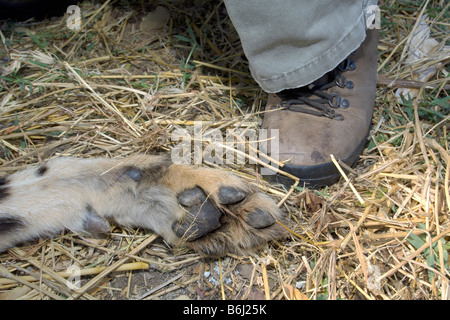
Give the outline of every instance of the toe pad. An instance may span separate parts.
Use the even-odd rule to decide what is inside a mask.
[[[174,224],[173,229],[177,236],[186,240],[187,241],[193,241],[215,230],[220,227],[220,217],[222,216],[222,212],[216,207],[211,202],[200,188],[194,188],[181,193],[178,197],[178,200],[186,211],[186,214],[182,221],[180,221]]]

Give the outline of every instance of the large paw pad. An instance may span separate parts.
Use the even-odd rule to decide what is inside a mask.
[[[172,226],[176,235],[186,241],[186,245],[205,255],[222,255],[227,253],[246,254],[252,249],[272,240],[284,236],[284,229],[275,221],[283,219],[282,213],[271,198],[259,192],[253,191],[244,191],[238,188],[226,186],[222,186],[217,189],[217,194],[208,194],[199,187],[192,188],[179,194],[177,199],[186,212],[182,220]]]
[[[178,196],[178,200],[185,210],[186,213],[182,220],[176,223],[172,227],[177,236],[186,241],[193,241],[219,228],[221,224],[219,220],[223,213],[215,206],[211,202],[200,188],[197,187],[183,192]]]

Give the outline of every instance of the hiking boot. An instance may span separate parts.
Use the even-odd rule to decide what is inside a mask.
[[[269,137],[272,129],[278,129],[278,149],[269,146],[267,155],[285,164],[280,169],[300,179],[299,187],[305,184],[309,187],[316,188],[333,184],[337,182],[341,176],[331,159],[331,153],[338,160],[342,161],[349,166],[353,166],[362,152],[371,126],[376,89],[378,30],[368,30],[366,38],[359,48],[351,54],[333,70],[328,73],[308,86],[295,89],[285,90],[276,94],[270,94],[268,100],[262,128],[267,130]],[[264,175],[268,181],[281,183],[287,187],[293,185],[293,180],[281,174]]]

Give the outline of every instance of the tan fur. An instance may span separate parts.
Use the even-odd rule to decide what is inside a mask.
[[[124,159],[113,159],[97,158],[91,159],[69,158],[53,158],[46,163],[42,174],[38,174],[38,167],[31,167],[7,177],[3,187],[4,195],[0,200],[0,223],[4,223],[0,228],[0,251],[34,238],[51,236],[66,229],[76,232],[87,233],[108,232],[109,222],[123,226],[148,228],[159,234],[168,242],[177,245],[184,241],[173,232],[173,225],[182,220],[186,212],[178,202],[177,196],[182,192],[199,186],[211,201],[223,211],[220,228],[194,241],[186,241],[186,245],[203,254],[210,255],[221,255],[231,252],[241,254],[270,240],[281,236],[283,232],[277,223],[261,229],[251,227],[248,222],[249,214],[261,209],[270,214],[275,220],[282,219],[282,213],[270,198],[249,188],[243,181],[223,170],[172,164],[168,158],[160,156],[137,155]],[[225,205],[221,204],[218,196],[220,188],[225,186],[239,189],[248,194],[246,198],[237,204]],[[18,224],[11,226],[6,225],[10,218]]]

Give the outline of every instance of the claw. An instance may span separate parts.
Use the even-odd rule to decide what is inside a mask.
[[[190,207],[191,206],[195,205],[199,205],[205,201],[206,197],[204,193],[200,188],[196,187],[197,188],[190,189],[181,193],[178,197],[178,200],[181,205]]]
[[[270,214],[262,210],[259,209],[247,215],[247,224],[254,228],[259,229],[267,227],[275,223],[276,221]]]
[[[86,213],[84,217],[83,224],[84,231],[90,234],[95,237],[99,237],[102,233],[103,234],[110,232],[111,227],[107,220],[99,215],[91,205],[87,204],[86,207]]]
[[[137,182],[138,182],[142,179],[142,175],[143,175],[141,170],[137,168],[133,167],[129,167],[125,172],[126,175],[133,180]]]
[[[221,204],[234,204],[238,202],[243,200],[247,195],[245,192],[239,189],[230,187],[220,187],[218,197]]]

